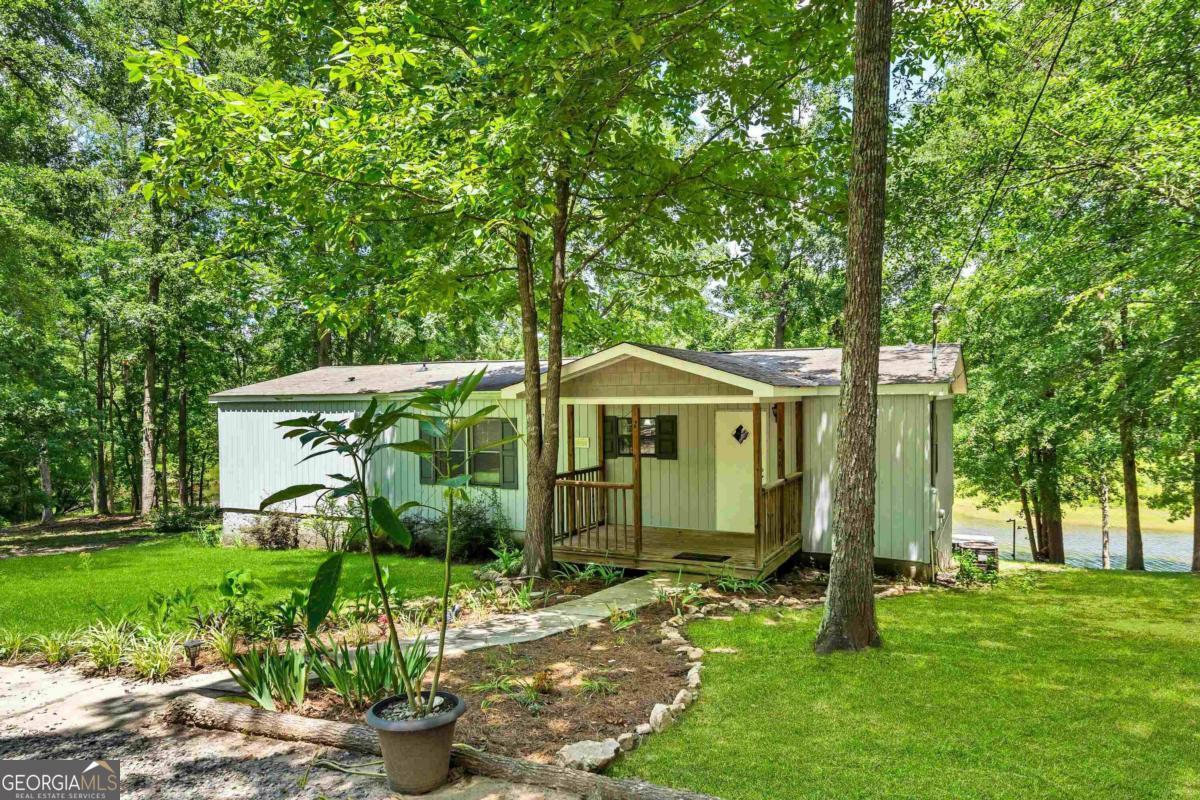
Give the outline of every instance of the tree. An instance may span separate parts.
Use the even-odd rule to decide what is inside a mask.
[[[814,647],[818,653],[882,646],[874,612],[874,533],[876,458],[877,394],[889,115],[892,9],[891,0],[859,0],[856,4],[854,36],[854,110],[849,198],[846,295],[844,316],[845,338],[842,360],[837,456],[838,463],[832,527],[833,547],[825,612]]]

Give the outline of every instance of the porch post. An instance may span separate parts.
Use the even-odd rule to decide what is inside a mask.
[[[601,404],[596,406],[597,420],[597,427],[596,431],[597,439],[598,465],[598,479],[602,482],[606,481],[606,460],[604,435],[605,411],[605,406]],[[608,503],[607,494],[604,494],[599,511],[599,525],[605,525],[607,521]]]
[[[786,477],[786,448],[785,429],[786,425],[785,404],[781,401],[774,403],[774,418],[776,429],[776,480]]]
[[[632,454],[633,511],[634,523],[635,547],[636,556],[640,557],[642,548],[642,486],[640,424],[641,420],[640,405],[634,403],[631,407],[632,439]]]
[[[799,471],[803,470],[804,459],[803,412],[803,399],[797,399],[794,404],[795,428],[795,471]]]
[[[752,437],[753,447],[753,493],[755,552],[755,563],[758,568],[762,568],[762,429],[762,423],[761,419],[763,410],[761,402],[756,402],[753,407]]]
[[[566,461],[567,471],[574,480],[575,464],[575,404],[566,404],[566,425],[567,429],[566,444]],[[568,530],[573,533],[576,528],[576,508],[577,498],[574,487],[570,487],[565,494],[567,501],[567,520]]]

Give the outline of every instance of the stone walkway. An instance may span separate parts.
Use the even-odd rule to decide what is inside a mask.
[[[135,683],[119,679],[85,677],[71,668],[51,672],[31,667],[0,667],[0,758],[116,758],[122,761],[125,797],[237,798],[393,797],[377,779],[346,775],[322,769],[312,770],[305,788],[296,783],[320,748],[232,734],[168,728],[158,724],[153,715],[175,696],[191,692],[218,694],[238,690],[226,671],[203,673],[160,684]],[[615,610],[630,610],[652,603],[657,587],[673,584],[673,576],[646,575],[551,608],[495,617],[477,625],[454,629],[447,637],[448,656],[479,649],[536,640],[606,619]],[[569,800],[569,796],[473,777],[428,796],[452,800]],[[330,753],[329,757],[339,761],[359,759],[349,754]]]

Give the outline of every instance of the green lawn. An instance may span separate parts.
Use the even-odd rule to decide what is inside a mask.
[[[264,598],[282,597],[293,587],[307,588],[319,563],[329,554],[311,550],[263,551],[244,548],[205,547],[176,538],[109,548],[84,555],[75,553],[0,559],[0,627],[35,633],[76,628],[88,625],[100,616],[100,609],[115,614],[141,609],[154,591],[172,592],[177,588],[194,587],[198,599],[217,597],[217,586],[227,571],[244,567],[265,584]],[[414,596],[436,594],[441,581],[441,562],[433,559],[383,556],[392,576]],[[346,561],[342,587],[356,590],[370,573],[369,558],[364,554],[350,554]],[[455,566],[454,579],[462,582],[471,581],[471,566]]]
[[[939,591],[879,601],[878,613],[886,648],[864,654],[817,657],[810,652],[819,612],[766,613],[694,624],[689,632],[699,647],[736,647],[738,655],[706,655],[702,697],[676,726],[615,765],[614,772],[736,800],[812,798],[1195,798],[1200,794],[1200,581],[1191,575],[1135,575],[1074,570],[1034,573],[1032,588],[1015,577],[992,591]]]

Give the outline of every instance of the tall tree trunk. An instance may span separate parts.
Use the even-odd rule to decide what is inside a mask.
[[[1200,572],[1200,435],[1193,440],[1192,500],[1193,536],[1192,572]]]
[[[857,0],[854,45],[855,57],[851,171],[848,204],[847,291],[843,316],[846,330],[841,372],[839,436],[837,448],[838,476],[834,499],[833,548],[825,613],[813,648],[820,654],[882,645],[875,618],[873,587],[877,396],[886,182],[892,0]]]
[[[205,480],[206,452],[202,449],[200,453],[198,473],[198,504],[202,507],[204,504],[205,498],[204,494],[205,490]]]
[[[184,365],[187,359],[186,344],[181,343],[179,347],[178,360],[178,380],[179,386],[177,404],[177,489],[179,506],[186,507],[190,501],[190,485],[188,466],[187,428],[188,420],[188,395],[186,383],[184,379]]]
[[[1100,478],[1099,496],[1101,508],[1102,567],[1106,570],[1111,569],[1109,517],[1110,511],[1110,491],[1108,475],[1106,471],[1101,473]]]
[[[332,365],[332,331],[327,328],[318,328],[317,353],[317,367],[326,367]]]
[[[93,508],[94,513],[107,516],[111,512],[108,494],[108,485],[106,471],[106,414],[107,402],[105,386],[105,367],[107,359],[108,336],[106,323],[100,322],[97,333],[97,362],[95,382],[96,443],[95,448],[97,466],[96,487]]]
[[[42,501],[41,524],[48,524],[54,520],[54,501],[51,468],[49,456],[49,448],[47,440],[43,437],[40,443],[38,453],[38,466],[40,481],[40,486],[43,497]]]
[[[1018,467],[1015,462],[1012,467],[1014,480],[1018,487],[1021,509],[1029,541],[1032,561],[1038,561],[1040,556],[1037,539],[1037,531],[1035,530],[1031,513],[1028,488],[1022,478]]]
[[[144,516],[149,515],[158,504],[158,485],[156,465],[157,454],[156,427],[156,401],[155,392],[158,374],[156,322],[152,321],[146,333],[143,376],[141,451],[142,455],[140,513]],[[147,298],[151,307],[158,306],[161,275],[156,269],[150,276]]]
[[[1140,571],[1145,569],[1144,562],[1137,477],[1136,445],[1133,414],[1129,394],[1128,336],[1129,322],[1127,305],[1122,304],[1120,311],[1120,327],[1119,348],[1122,354],[1121,377],[1119,384],[1120,416],[1118,423],[1121,456],[1126,526],[1126,569]]]
[[[160,427],[156,432],[156,439],[159,445],[159,455],[160,461],[159,478],[160,482],[159,493],[160,504],[165,508],[170,506],[168,459],[168,411],[170,404],[170,385],[171,373],[170,362],[166,362],[162,370],[162,389],[158,411],[156,415]]]
[[[786,294],[790,283],[785,279],[780,284],[779,291],[775,294],[778,298],[778,306],[774,317],[773,338],[773,348],[782,350],[786,345],[786,330],[789,318]],[[784,263],[785,274],[790,270],[791,258],[789,254]]]
[[[566,284],[566,256],[571,195],[569,180],[561,175],[555,178],[555,214],[552,233],[552,272],[548,299],[546,385],[542,390],[534,259],[531,237],[524,233],[517,233],[515,250],[521,308],[526,417],[527,481],[527,510],[524,549],[524,572],[529,575],[548,576],[553,562],[554,484],[558,466],[559,428],[559,405],[562,361],[563,307]]]
[[[1065,563],[1060,488],[1059,490],[1058,457],[1056,446],[1050,445],[1040,449],[1039,492],[1042,519],[1040,523],[1047,562],[1060,564]]]
[[[1123,413],[1119,421],[1119,431],[1126,524],[1126,570],[1145,570],[1141,528],[1137,478],[1136,447],[1133,430],[1133,420],[1131,414]]]

